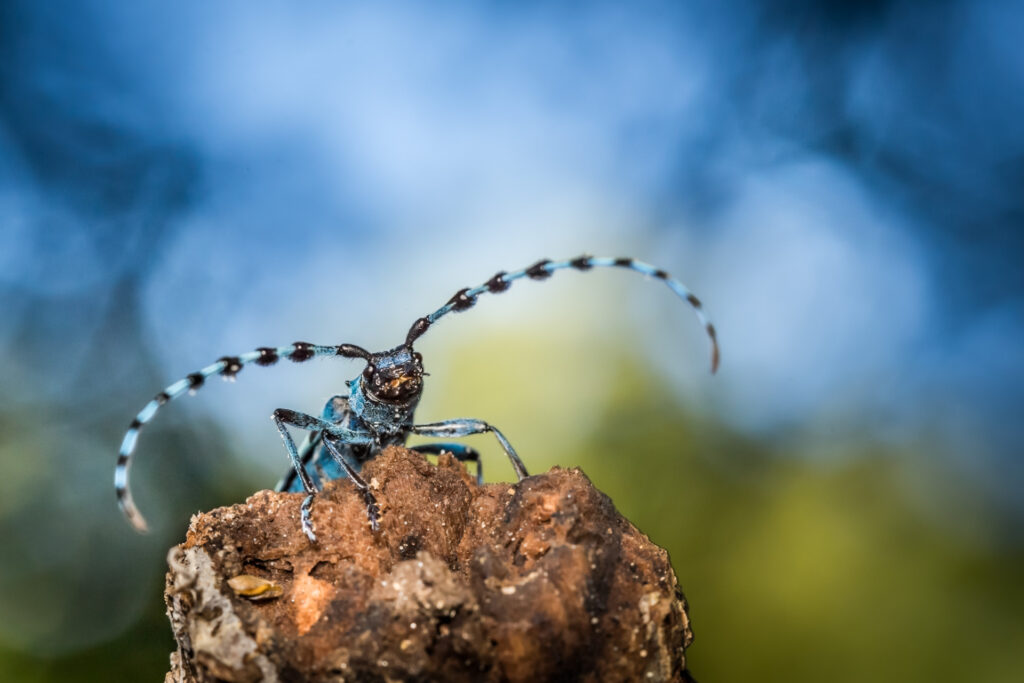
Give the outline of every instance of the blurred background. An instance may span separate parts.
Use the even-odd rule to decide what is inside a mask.
[[[155,532],[135,535],[115,508],[111,474],[124,428],[157,390],[223,355],[300,340],[384,349],[401,342],[411,322],[494,273],[585,252],[647,260],[677,275],[703,299],[719,331],[723,354],[719,375],[709,375],[707,343],[691,312],[662,286],[624,271],[563,272],[545,283],[526,282],[438,325],[418,343],[431,374],[418,416],[423,422],[469,415],[499,424],[533,470],[580,465],[635,524],[668,549],[689,602],[696,636],[689,662],[700,681],[1019,681],[1024,670],[1024,267],[1024,6],[1008,0],[838,2],[726,0],[687,3],[455,4],[9,2],[0,11],[0,679],[7,681],[160,680],[173,646],[161,599],[166,549],[182,539],[189,515],[273,486],[288,464],[268,414],[278,406],[314,413],[361,368],[351,361],[244,369],[235,385],[216,382],[165,409],[141,436],[132,483]],[[497,445],[484,435],[469,441],[484,452],[492,481],[513,476]]]

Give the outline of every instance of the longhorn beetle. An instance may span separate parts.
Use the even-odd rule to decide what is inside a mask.
[[[660,269],[630,258],[601,258],[582,256],[564,261],[541,260],[522,270],[498,273],[478,287],[460,289],[444,306],[413,323],[402,345],[375,354],[353,344],[321,345],[299,342],[280,347],[262,347],[239,356],[226,356],[170,385],[148,402],[132,421],[123,439],[113,479],[121,511],[138,531],[146,531],[146,523],[134,503],[128,485],[128,469],[141,427],[150,421],[166,402],[199,389],[208,377],[218,374],[231,381],[246,364],[269,366],[284,358],[300,363],[315,357],[342,357],[367,361],[362,373],[347,383],[350,395],[330,397],[319,418],[287,409],[275,409],[272,418],[284,443],[293,468],[278,485],[277,490],[307,493],[300,509],[301,528],[312,543],[316,541],[310,508],[324,480],[348,476],[364,498],[371,527],[376,532],[381,512],[367,483],[359,474],[362,464],[380,454],[387,445],[404,445],[410,434],[444,438],[462,437],[487,432],[493,433],[509,458],[519,480],[528,476],[525,466],[507,438],[495,426],[478,419],[462,418],[417,425],[412,417],[422,394],[424,372],[422,356],[412,348],[417,339],[444,315],[470,309],[482,294],[506,292],[514,281],[524,278],[545,280],[558,270],[573,269],[584,272],[596,267],[622,267],[662,281],[694,309],[710,340],[712,374],[720,363],[715,328],[705,317],[701,302],[683,284]],[[451,452],[458,460],[476,463],[477,481],[482,483],[482,463],[476,450],[459,443],[435,443],[416,446],[412,449],[428,455]],[[300,448],[296,446],[287,427],[295,427],[308,432]]]

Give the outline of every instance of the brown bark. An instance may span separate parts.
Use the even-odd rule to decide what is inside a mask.
[[[379,532],[370,531],[362,500],[348,480],[332,481],[312,506],[318,541],[312,545],[299,529],[299,505],[304,495],[260,491],[241,504],[194,516],[185,542],[170,551],[166,599],[178,646],[166,681],[687,681],[684,650],[692,638],[685,603],[666,553],[630,524],[579,470],[556,469],[515,484],[476,485],[459,463],[444,455],[434,467],[418,453],[393,447],[363,468],[383,511]]]

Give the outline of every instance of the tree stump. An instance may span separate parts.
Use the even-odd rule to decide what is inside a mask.
[[[555,469],[514,484],[477,485],[460,463],[445,454],[433,466],[419,453],[391,447],[363,468],[382,510],[379,532],[371,532],[362,498],[347,479],[329,482],[312,507],[318,542],[310,543],[299,527],[299,507],[304,494],[259,491],[243,503],[194,516],[184,543],[170,550],[166,594],[169,616],[178,644],[166,682],[185,683],[269,681],[688,681],[684,653],[692,638],[685,600],[665,552],[624,519],[579,469]]]

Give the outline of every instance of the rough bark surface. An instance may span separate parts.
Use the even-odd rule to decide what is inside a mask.
[[[444,455],[435,467],[417,453],[393,447],[363,468],[383,511],[379,532],[370,531],[362,499],[346,479],[329,483],[312,507],[318,542],[311,545],[299,528],[299,507],[304,495],[260,491],[241,504],[194,516],[184,543],[170,550],[166,602],[178,646],[166,682],[273,681],[686,681],[684,649],[692,639],[685,603],[666,553],[628,522],[579,470],[556,469],[515,484],[477,485],[458,462]]]

